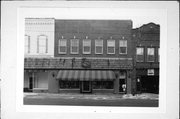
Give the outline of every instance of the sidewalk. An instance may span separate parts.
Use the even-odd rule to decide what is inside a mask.
[[[79,94],[75,93],[60,93],[56,94],[44,93],[24,93],[24,97],[29,98],[50,98],[54,99],[55,98],[72,99],[84,99],[101,100],[109,100],[130,99],[143,99],[158,100],[158,94],[145,93],[141,94],[137,94],[133,96],[132,94],[108,94],[110,93],[106,94],[83,94],[77,93]]]

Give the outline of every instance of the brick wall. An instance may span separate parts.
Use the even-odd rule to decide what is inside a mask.
[[[130,20],[56,20],[55,23],[55,57],[102,57],[116,57],[130,58],[132,54],[132,50],[131,45],[132,45],[131,41],[131,37],[132,21]],[[73,39],[74,37],[75,35],[78,40],[79,38],[79,54],[77,54],[75,55],[70,53],[70,39]],[[67,41],[67,54],[58,54],[58,40],[62,38],[62,35]],[[89,40],[90,38],[91,40],[91,54],[83,54],[82,51],[82,40],[86,38],[87,35]],[[123,36],[126,41],[127,39],[127,54],[123,55],[120,55],[119,52],[119,40],[122,39],[123,39]],[[115,41],[115,54],[107,54],[107,40],[108,40],[112,37]],[[99,38],[103,40],[103,54],[95,54],[95,40]]]
[[[143,47],[144,49],[144,62],[140,63],[136,63],[136,66],[138,68],[146,68],[144,67],[149,68],[157,68],[159,67],[158,56],[158,49],[160,46],[160,26],[156,24],[152,23],[151,23],[143,25],[139,28],[135,29],[132,30],[132,40],[133,40],[136,47]],[[155,48],[155,62],[150,62],[152,63],[147,62],[147,48],[152,48],[150,47]],[[135,51],[135,55],[136,57],[136,53]],[[135,61],[136,62],[136,59],[134,59]]]
[[[69,59],[53,58],[25,58],[24,67],[26,69],[60,69],[132,69],[133,65],[132,64],[132,59],[128,60],[120,59],[91,59],[77,58],[79,59],[73,58]]]

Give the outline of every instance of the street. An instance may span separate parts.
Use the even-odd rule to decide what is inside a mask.
[[[129,96],[110,94],[112,95],[103,95],[85,94],[46,94],[36,94],[32,95],[25,95],[24,98],[24,104],[27,105],[62,105],[81,106],[122,106],[127,107],[125,106],[132,107],[158,107],[158,100],[159,99],[146,96],[146,97],[141,95],[137,96]]]

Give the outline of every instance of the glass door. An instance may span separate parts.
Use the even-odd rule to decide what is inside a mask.
[[[121,93],[125,93],[126,91],[126,84],[125,79],[119,79],[119,92]]]
[[[91,92],[91,82],[89,81],[83,81],[82,84],[82,92]]]

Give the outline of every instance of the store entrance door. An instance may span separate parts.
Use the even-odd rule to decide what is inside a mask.
[[[119,92],[121,93],[125,93],[126,91],[126,84],[125,79],[119,79]]]
[[[82,92],[86,93],[90,93],[91,91],[91,82],[89,81],[83,81],[82,84]]]
[[[33,87],[33,77],[29,77],[29,91],[32,91]]]

